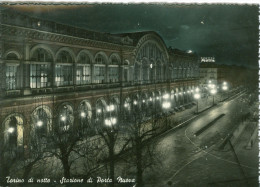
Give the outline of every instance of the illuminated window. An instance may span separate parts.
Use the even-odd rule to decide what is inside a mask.
[[[30,75],[30,87],[33,88],[43,88],[48,87],[50,86],[50,82],[48,82],[48,78],[49,66],[46,64],[31,64]]]
[[[109,67],[108,73],[109,75],[109,81],[112,82],[118,82],[119,73],[118,72],[118,67]]]
[[[94,76],[95,78],[94,83],[104,83],[105,81],[105,66],[96,66],[95,64],[94,71]]]
[[[59,86],[64,86],[71,85],[73,84],[72,77],[72,67],[68,65],[56,65],[56,79],[55,77],[56,85]]]
[[[96,63],[94,66],[94,81],[92,82],[97,83],[104,83],[105,81],[105,72],[106,74],[105,69],[106,69],[105,66],[105,61],[104,57],[100,54],[98,54],[95,59],[95,63]]]
[[[73,71],[72,62],[72,58],[69,53],[70,52],[65,51],[61,51],[58,56],[57,61],[57,62],[62,63],[66,63],[64,64],[60,64],[56,65],[55,74],[56,74],[55,77],[56,85],[59,86],[65,86],[72,85],[73,83]]]
[[[6,66],[6,89],[8,90],[12,90],[16,89],[17,73],[17,66],[8,66],[10,65]]]
[[[76,77],[76,81],[78,85],[82,84],[86,84],[90,83],[91,79],[90,77],[91,73],[90,65],[79,65],[77,66]]]

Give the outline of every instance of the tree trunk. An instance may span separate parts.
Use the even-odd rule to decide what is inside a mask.
[[[66,157],[63,157],[62,161],[64,173],[64,177],[68,179],[69,177],[70,179],[70,168],[69,163],[67,155]]]
[[[142,163],[142,149],[141,142],[139,138],[137,138],[136,141],[136,162],[137,172],[136,177],[137,183],[137,187],[142,187],[143,185],[142,170],[143,172]]]
[[[23,175],[24,180],[27,181],[30,173],[34,165],[39,159],[37,159],[27,165],[25,168]]]

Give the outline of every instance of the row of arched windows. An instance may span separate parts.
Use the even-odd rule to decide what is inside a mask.
[[[98,52],[94,57],[89,51],[85,50],[80,51],[77,56],[69,48],[63,47],[55,54],[47,47],[40,44],[31,49],[29,63],[27,69],[22,69],[19,62],[21,58],[17,52],[11,51],[5,56],[6,62],[5,74],[6,90],[14,90],[22,88],[24,86],[21,80],[24,76],[29,76],[29,85],[31,89],[40,88],[46,88],[54,86],[60,87],[65,86],[79,85],[96,84],[108,83],[127,82],[131,81],[143,84],[144,83],[152,83],[156,81],[162,82],[165,81],[179,79],[192,78],[197,76],[196,71],[198,71],[195,64],[186,60],[182,65],[180,61],[176,62],[179,66],[169,63],[167,59],[167,52],[155,42],[149,41],[143,44],[136,52],[136,58],[133,63],[133,67],[129,65],[129,62],[125,65],[120,57],[118,53],[112,53],[109,58],[104,52]]]
[[[102,98],[98,99],[95,104],[95,106],[91,106],[90,102],[86,100],[81,101],[76,110],[71,103],[62,103],[58,108],[57,113],[53,114],[52,110],[47,105],[41,105],[35,108],[31,115],[30,126],[30,137],[38,140],[45,141],[47,136],[56,128],[59,132],[66,132],[73,128],[76,119],[82,133],[87,133],[98,127],[108,127],[114,125],[124,125],[133,122],[133,115],[137,115],[141,114],[146,118],[148,118],[155,114],[165,112],[163,106],[163,102],[166,101],[170,103],[170,107],[168,111],[192,102],[193,100],[192,93],[195,87],[192,86],[184,88],[177,88],[170,91],[172,92],[167,92],[166,90],[160,91],[141,93],[134,93],[123,99],[123,101],[120,108],[120,101],[118,96],[113,96],[110,100],[106,101]],[[14,113],[6,117],[3,123],[2,127],[4,127],[4,137],[5,143],[10,148],[17,147],[23,149],[23,139],[25,120],[21,114]]]
[[[30,65],[30,88],[43,88],[50,87],[53,83],[57,86],[67,86],[75,84],[77,85],[81,85],[93,83],[118,82],[119,80],[119,64],[122,62],[118,54],[114,53],[108,58],[105,53],[101,52],[97,53],[94,58],[88,51],[84,50],[80,52],[76,58],[74,56],[71,51],[65,48],[59,51],[56,56],[56,60],[54,60],[54,56],[51,54],[50,50],[43,48],[39,48],[31,50]],[[19,76],[22,72],[19,62],[19,57],[16,52],[9,52],[6,56],[7,63],[6,64],[6,89],[9,90],[19,89],[19,84],[18,82]],[[74,67],[74,62],[76,59],[76,67]],[[56,62],[54,66],[53,66],[52,62]],[[52,77],[54,77],[54,83],[52,78]],[[54,67],[54,73],[52,72]],[[74,76],[76,80],[74,82]]]

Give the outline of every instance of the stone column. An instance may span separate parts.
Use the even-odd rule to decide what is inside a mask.
[[[28,41],[25,42],[24,55],[24,61],[22,65],[23,67],[23,95],[29,95],[31,94],[30,81],[30,61],[29,63],[30,57],[30,46],[31,46]]]

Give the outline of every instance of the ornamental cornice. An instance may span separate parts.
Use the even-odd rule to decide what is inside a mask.
[[[22,28],[22,27],[8,25],[2,24],[2,35],[14,36],[15,37],[21,37],[29,39],[41,40],[55,42],[70,44],[75,45],[79,45],[97,48],[110,49],[119,50],[117,51],[125,50],[132,51],[134,48],[134,46],[129,46],[110,43],[106,42],[98,41],[82,38],[72,36],[53,33],[26,28]]]

